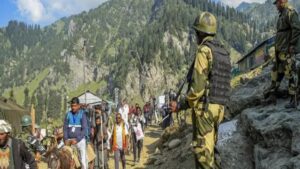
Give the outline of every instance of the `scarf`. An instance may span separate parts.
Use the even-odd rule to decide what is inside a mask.
[[[9,169],[10,153],[10,148],[6,148],[4,149],[0,149],[0,169]]]
[[[112,147],[113,151],[116,151],[118,149],[117,140],[117,136],[116,131],[117,125],[118,124],[114,125],[113,132]],[[126,143],[125,128],[125,123],[122,122],[121,124],[122,128],[122,145],[123,147],[121,148],[125,149],[127,147]]]

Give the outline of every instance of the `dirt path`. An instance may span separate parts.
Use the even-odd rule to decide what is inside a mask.
[[[155,150],[155,145],[154,143],[159,139],[162,132],[161,128],[156,126],[151,126],[147,128],[145,132],[145,136],[143,145],[143,149],[141,154],[141,158],[139,164],[134,165],[133,157],[133,153],[131,151],[130,155],[126,155],[126,169],[141,169],[145,168],[146,163],[150,153],[151,155]],[[114,157],[112,153],[110,156],[109,163],[109,167],[110,169],[114,169]],[[120,166],[121,168],[121,164],[120,162]]]

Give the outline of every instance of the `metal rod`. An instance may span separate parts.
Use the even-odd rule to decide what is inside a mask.
[[[86,48],[86,40],[84,40],[84,42],[83,46],[84,44],[83,48],[84,52],[83,50],[84,62],[83,71],[84,75],[83,73],[84,79],[84,84],[83,82],[84,86],[85,100],[85,106],[87,102],[86,93],[86,51],[87,53]]]
[[[102,152],[101,151],[102,157],[101,156],[102,161],[102,169],[104,169],[104,149],[103,145],[104,141],[103,130],[103,124],[102,113],[102,111],[100,115],[101,125],[101,132],[102,142],[101,146]]]
[[[163,118],[161,122],[158,123],[160,124],[170,116],[170,114],[169,114]]]

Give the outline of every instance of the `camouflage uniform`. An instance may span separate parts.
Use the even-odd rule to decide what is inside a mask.
[[[21,120],[22,130],[22,132],[21,133],[17,135],[17,138],[21,140],[25,143],[26,147],[28,147],[30,152],[34,153],[34,149],[33,151],[32,147],[28,142],[28,137],[32,135],[31,131],[32,129],[32,121],[30,116],[28,115],[24,115]]]
[[[211,30],[214,26],[215,28],[212,35],[205,32],[208,36],[204,38],[198,48],[194,62],[190,70],[193,70],[190,81],[189,79],[189,89],[185,100],[179,104],[180,109],[186,109],[186,106],[192,108],[193,136],[193,140],[192,144],[195,157],[196,169],[211,169],[220,168],[220,164],[215,159],[215,144],[217,140],[217,134],[218,126],[223,119],[225,108],[223,102],[213,101],[218,99],[213,98],[213,93],[217,92],[214,87],[213,87],[216,81],[213,82],[211,73],[217,73],[214,71],[219,71],[219,74],[223,73],[226,80],[221,82],[220,86],[226,86],[226,91],[230,90],[230,70],[231,68],[229,55],[226,51],[227,56],[226,65],[224,72],[220,72],[220,69],[216,69],[214,60],[218,60],[218,59],[210,46],[206,42],[214,41],[213,36],[216,32],[216,20],[213,15],[205,11],[203,14],[196,18],[194,28],[196,31],[203,31],[197,29],[197,22],[201,23],[202,17],[204,18],[205,22],[209,27],[213,22],[215,25],[208,29]],[[228,92],[224,92],[224,98],[228,98]],[[223,99],[223,95],[218,95],[219,98]]]
[[[31,147],[28,143],[28,137],[31,136],[31,132],[23,127],[22,128],[22,132],[21,133],[17,135],[17,138],[21,140],[25,143],[26,147],[30,148]],[[33,152],[31,149],[29,150],[32,152]]]
[[[197,168],[209,169],[214,168],[218,168],[214,158],[214,148],[216,140],[217,130],[219,123],[223,120],[224,114],[224,106],[222,105],[206,103],[198,100],[205,95],[206,86],[208,81],[208,74],[209,66],[211,62],[213,56],[210,48],[200,44],[197,54],[194,67],[193,77],[193,81],[191,85],[191,89],[186,98],[190,107],[192,108],[193,134],[193,143],[195,157]],[[210,39],[211,37],[206,38]]]
[[[295,80],[297,79],[297,71],[296,66],[295,59],[300,59],[295,58],[295,54],[300,52],[299,40],[300,36],[300,24],[297,13],[293,7],[288,6],[287,2],[282,3],[283,9],[280,13],[277,23],[277,30],[275,44],[275,58],[274,63],[271,74],[272,82],[270,89],[270,91],[276,93],[284,76],[288,79],[289,83],[288,88],[289,95],[293,97],[295,96],[297,89],[297,85]],[[290,53],[289,48],[293,47],[294,53]],[[285,107],[293,107],[293,105],[288,105]]]

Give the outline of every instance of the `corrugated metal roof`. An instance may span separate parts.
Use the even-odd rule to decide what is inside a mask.
[[[251,50],[250,51],[250,52],[245,55],[240,59],[237,61],[237,65],[239,63],[249,56],[254,52],[260,47],[265,44],[269,44],[269,45],[273,43],[275,40],[275,36],[274,36],[270,38],[265,40],[265,41],[262,42]]]

